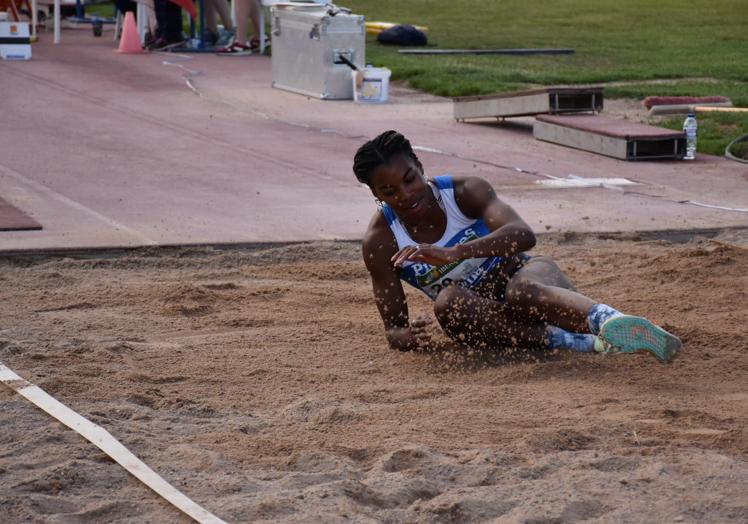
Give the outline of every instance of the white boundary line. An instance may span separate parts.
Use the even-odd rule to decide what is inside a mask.
[[[70,428],[77,432],[104,452],[142,482],[177,508],[201,524],[226,524],[224,521],[198,505],[152,470],[103,428],[91,422],[55,399],[40,388],[22,378],[6,366],[0,361],[0,381]]]
[[[748,208],[735,208],[723,206],[708,204],[695,201],[691,200],[686,200],[681,202],[683,203],[690,204],[702,207],[731,211],[739,212],[748,213]]]

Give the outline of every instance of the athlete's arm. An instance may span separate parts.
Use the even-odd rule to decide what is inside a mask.
[[[531,249],[536,243],[535,235],[530,228],[509,205],[498,199],[493,189],[487,181],[477,177],[454,178],[455,199],[463,214],[470,218],[482,218],[491,232],[486,236],[452,247],[440,247],[429,245],[410,246],[394,254],[392,260],[395,265],[400,265],[407,260],[424,262],[434,265],[440,265],[463,259],[496,256],[507,258],[517,253]]]
[[[527,251],[536,245],[536,239],[532,230],[512,207],[498,199],[491,185],[483,179],[476,177],[455,180],[455,195],[457,203],[463,213],[470,218],[482,218],[487,226],[491,233],[481,238],[466,243],[456,247],[457,259],[476,258],[492,256],[510,257],[520,252]]]
[[[373,220],[364,239],[362,248],[364,260],[370,275],[376,304],[384,324],[386,337],[391,348],[403,351],[407,351],[422,348],[430,343],[430,318],[420,318],[409,323],[408,309],[404,291],[396,269],[390,259],[397,250],[397,244],[384,218],[379,213]]]

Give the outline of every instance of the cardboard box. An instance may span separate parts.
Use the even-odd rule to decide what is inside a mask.
[[[29,28],[29,24],[26,22],[5,21],[0,21],[0,58],[7,60],[29,60],[31,57],[31,50]]]

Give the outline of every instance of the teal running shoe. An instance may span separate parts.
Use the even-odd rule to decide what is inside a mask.
[[[608,319],[602,326],[595,344],[595,351],[608,354],[619,353],[633,353],[641,351],[648,351],[662,362],[670,362],[676,357],[682,346],[681,340],[644,318],[634,316],[622,315]]]

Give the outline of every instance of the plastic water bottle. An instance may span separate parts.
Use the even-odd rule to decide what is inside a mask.
[[[694,112],[689,112],[683,124],[683,130],[686,135],[686,154],[684,158],[686,160],[694,160],[696,156],[697,134],[697,129],[698,125]]]

